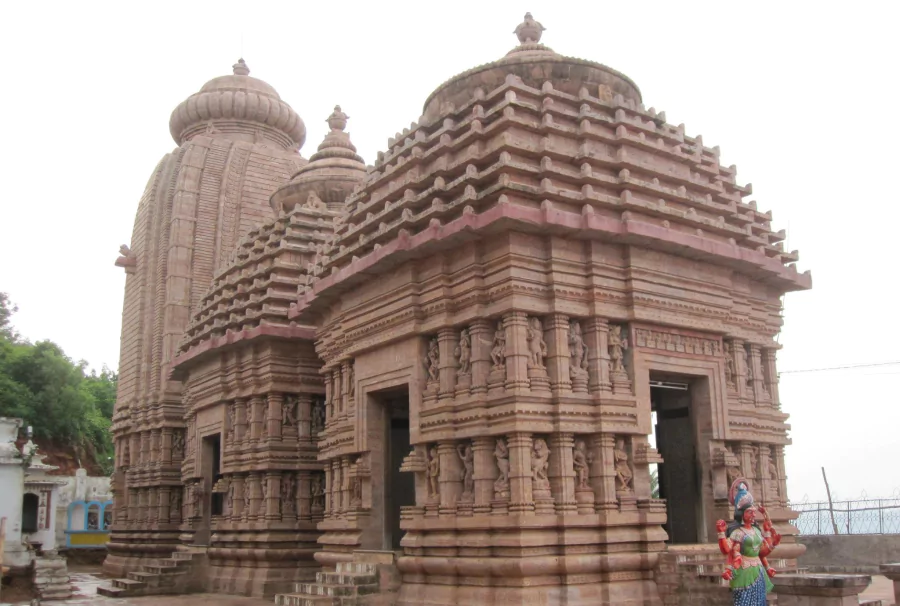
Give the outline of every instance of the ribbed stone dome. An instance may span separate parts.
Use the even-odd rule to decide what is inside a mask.
[[[195,135],[210,132],[238,133],[258,139],[263,137],[287,148],[300,148],[305,141],[306,131],[304,122],[290,106],[282,100],[273,87],[261,80],[249,76],[249,68],[241,58],[233,67],[233,74],[215,78],[206,83],[200,90],[181,103],[172,113],[170,120],[170,133],[178,145]]]
[[[317,152],[311,156],[309,163],[294,174],[290,182],[278,189],[271,197],[270,204],[278,215],[299,205],[317,206],[326,205],[333,210],[341,210],[345,200],[365,176],[366,166],[350,140],[348,133],[344,132],[349,118],[338,104],[327,120],[330,130],[319,146]]]
[[[547,82],[551,82],[555,90],[577,96],[583,87],[590,95],[604,98],[620,94],[625,99],[641,103],[641,94],[636,84],[625,75],[597,62],[561,55],[539,42],[544,28],[530,13],[526,13],[524,20],[514,31],[520,44],[500,60],[478,66],[457,75],[440,85],[426,100],[423,112],[426,120],[435,119],[449,108],[462,106],[471,99],[477,89],[482,89],[486,93],[502,85],[510,74],[519,78],[527,85],[539,89]]]

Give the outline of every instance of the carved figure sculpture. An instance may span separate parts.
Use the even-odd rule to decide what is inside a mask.
[[[233,404],[228,407],[228,428],[229,436],[232,440],[236,438],[236,406]]]
[[[292,396],[286,396],[282,404],[282,422],[285,427],[293,427],[297,425],[296,412],[297,400]]]
[[[244,479],[243,488],[244,512],[250,513],[249,512],[251,497],[251,486],[250,477],[246,476]]]
[[[735,384],[736,371],[734,357],[734,349],[732,343],[729,341],[725,341],[725,364],[726,384],[732,386]]]
[[[426,370],[428,374],[428,382],[433,382],[438,381],[440,356],[439,351],[439,346],[437,338],[431,338],[428,349],[424,362]]]
[[[233,483],[230,483],[227,494],[225,508],[227,513],[229,514],[233,511],[234,499],[235,487]]]
[[[506,351],[506,333],[502,321],[500,321],[494,335],[491,352],[491,356],[494,369],[501,369],[505,367]]]
[[[550,451],[544,439],[538,438],[535,439],[532,451],[532,464],[533,486],[536,488],[549,488],[549,481],[547,475],[549,464]]]
[[[291,473],[286,473],[282,475],[281,482],[281,487],[280,491],[282,512],[286,514],[294,513],[296,506],[296,488],[294,475]]]
[[[361,478],[357,476],[352,478],[351,483],[351,505],[357,506],[361,505],[362,501],[362,482]]]
[[[471,340],[468,329],[462,329],[460,335],[459,343],[455,350],[455,356],[457,356],[459,364],[458,375],[467,375],[471,373]]]
[[[569,371],[572,378],[576,376],[586,374],[588,370],[587,351],[587,346],[584,340],[581,326],[578,321],[572,320],[569,325],[568,340],[570,359]]]
[[[438,487],[440,471],[440,461],[436,446],[432,446],[429,452],[429,457],[427,465],[427,470],[429,493],[429,497],[439,497],[439,487]]]
[[[537,317],[530,318],[526,336],[530,355],[529,367],[534,368],[545,368],[544,359],[547,354],[547,345],[543,338],[543,331],[541,322]]]
[[[312,498],[311,501],[311,506],[315,508],[324,508],[324,489],[321,474],[316,474],[312,476],[310,493]]]
[[[463,482],[464,495],[466,496],[474,494],[474,454],[471,443],[457,445],[457,452],[463,464],[464,471]]]
[[[498,438],[495,444],[494,456],[496,460],[499,472],[499,476],[494,483],[494,488],[496,494],[501,494],[509,489],[509,473],[510,469],[509,456],[509,452],[504,439]]]
[[[313,403],[312,409],[311,428],[313,433],[318,433],[324,430],[325,412],[325,406],[324,401],[317,399]]]
[[[348,386],[348,394],[352,399],[355,395],[355,367],[352,362],[349,367]]]
[[[627,340],[622,337],[622,327],[617,325],[610,325],[608,335],[608,348],[610,360],[610,369],[611,373],[624,373],[624,350],[627,349]]]
[[[172,452],[173,458],[183,458],[184,456],[185,440],[183,431],[174,431],[172,438]]]
[[[780,542],[781,536],[776,532],[764,507],[755,505],[753,497],[749,490],[749,482],[743,478],[738,478],[731,486],[728,499],[734,507],[733,521],[727,524],[724,520],[717,521],[718,541],[720,550],[726,558],[726,569],[722,577],[729,582],[734,606],[764,606],[768,605],[767,594],[774,587],[770,579],[777,573],[768,563],[767,557]],[[758,515],[763,515],[763,524],[762,528],[757,524]]]
[[[587,489],[590,475],[589,465],[591,462],[591,457],[586,451],[586,445],[583,439],[575,442],[573,453],[573,461],[574,469],[576,474],[577,488],[582,489]]]
[[[180,519],[182,514],[182,492],[175,487],[170,494],[170,518],[176,518]]]
[[[618,482],[618,490],[625,491],[630,491],[632,487],[633,475],[628,454],[625,448],[625,442],[624,438],[617,438],[614,450],[614,455],[616,475]]]

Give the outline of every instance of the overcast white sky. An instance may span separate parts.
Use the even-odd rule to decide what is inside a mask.
[[[896,2],[547,2],[256,2],[8,2],[0,20],[0,54],[4,61],[0,108],[4,123],[0,160],[0,285],[21,308],[13,322],[26,338],[56,340],[72,358],[117,367],[124,272],[113,265],[120,244],[129,242],[138,198],[156,162],[175,146],[167,131],[171,109],[213,77],[227,73],[242,53],[255,76],[270,82],[306,121],[309,134],[303,153],[308,158],[325,133],[325,119],[336,102],[352,117],[348,131],[369,164],[391,135],[419,117],[424,99],[440,82],[472,66],[499,58],[516,44],[512,31],[527,9],[547,27],[543,41],[560,53],[600,61],[629,75],[641,88],[646,105],[665,110],[669,121],[721,148],[723,164],[737,164],[740,182],[752,182],[761,210],[773,209],[775,228],[788,228],[788,247],[801,250],[800,268],[813,270],[814,290],[788,295],[779,367],[783,371],[867,363],[900,362],[896,264],[900,207],[896,182],[900,139],[897,24],[900,11]],[[899,490],[900,365],[782,376],[783,408],[792,415],[794,445],[788,451],[789,490],[793,500],[824,497],[820,466],[826,466],[833,491],[838,497],[887,496]]]

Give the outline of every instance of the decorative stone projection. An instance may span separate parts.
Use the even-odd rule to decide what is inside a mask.
[[[363,165],[346,131],[349,117],[338,105],[327,119],[330,129],[314,156],[278,171],[281,185],[258,216],[236,219],[226,191],[221,226],[212,219],[176,250],[163,234],[187,234],[186,208],[149,201],[139,211],[140,229],[118,264],[128,271],[122,391],[114,427],[122,495],[121,530],[110,546],[112,570],[182,545],[208,553],[207,589],[264,596],[291,589],[319,569],[350,571],[357,551],[391,551],[402,577],[397,604],[447,606],[463,602],[662,606],[655,571],[667,544],[712,542],[734,477],[746,477],[784,538],[775,556],[788,571],[803,551],[790,524],[784,462],[788,425],[778,396],[776,357],[783,293],[811,287],[770,221],[713,148],[645,105],[631,79],[599,63],[561,56],[540,42],[545,28],[528,14],[516,30],[519,45],[502,58],[450,78],[427,98],[420,118],[393,136],[370,168]],[[243,107],[230,122],[194,123],[194,113],[178,111],[178,136],[192,146],[226,133],[234,142],[228,159],[257,171],[259,154],[292,154],[301,138],[291,113],[251,115]],[[163,167],[148,192],[175,187],[204,209],[205,198],[187,195],[220,174],[209,165],[213,143],[203,155],[192,147],[177,152],[184,178]],[[689,524],[673,525],[673,494],[685,484],[690,478]],[[164,275],[165,259],[194,258],[194,276]],[[650,482],[655,465],[667,500],[657,497]],[[199,254],[206,241],[216,242],[213,255]],[[270,94],[262,84],[251,83],[257,96]]]

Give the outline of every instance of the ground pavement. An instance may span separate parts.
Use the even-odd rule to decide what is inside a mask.
[[[71,572],[70,576],[77,593],[72,598],[62,601],[43,601],[42,606],[64,605],[69,606],[190,606],[271,606],[273,601],[269,600],[216,594],[195,594],[179,596],[153,596],[129,598],[107,598],[96,594],[96,587],[102,583],[108,583],[108,579],[103,579],[89,572]],[[873,583],[862,596],[869,599],[883,599],[885,605],[894,605],[892,583],[885,577],[878,576],[873,578]],[[13,605],[0,601],[0,606],[26,606],[29,602],[18,602]]]

